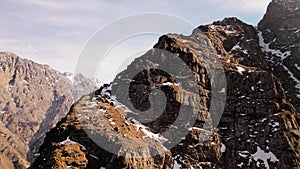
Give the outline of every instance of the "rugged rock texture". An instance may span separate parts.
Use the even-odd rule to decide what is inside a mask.
[[[223,163],[226,167],[254,168],[257,167],[275,168],[295,168],[299,167],[299,146],[297,142],[299,142],[299,129],[297,121],[299,122],[299,115],[294,107],[286,101],[297,100],[296,94],[286,96],[279,80],[270,73],[274,71],[273,64],[269,63],[270,54],[266,50],[266,46],[262,45],[261,40],[262,37],[259,31],[256,31],[254,27],[243,23],[235,18],[228,18],[220,22],[216,22],[211,25],[203,26],[198,27],[211,39],[219,54],[225,57],[227,63],[236,65],[240,64],[252,67],[243,67],[244,71],[239,74],[226,71],[227,77],[227,104],[219,126],[220,132],[226,151],[222,155]],[[292,85],[288,85],[287,90],[294,90],[295,76],[292,79],[286,80],[287,74],[278,79],[286,81]],[[286,139],[282,139],[282,135],[286,135]],[[294,151],[285,151],[290,148]],[[263,160],[257,163],[257,159]],[[270,163],[265,162],[269,159]],[[292,136],[291,133],[297,133]],[[293,55],[287,57],[293,57]]]
[[[219,133],[222,137],[222,141],[225,149],[222,155],[223,165],[225,169],[231,167],[240,168],[299,168],[299,135],[300,133],[298,124],[299,116],[294,107],[286,101],[285,95],[280,83],[271,73],[262,71],[253,71],[253,69],[246,69],[242,76],[236,73],[228,72],[227,79],[228,86],[227,91],[228,97],[226,107],[219,125]]]
[[[150,51],[131,63],[126,70],[117,75],[112,87],[113,94],[116,93],[116,98],[130,109],[135,110],[143,111],[151,106],[148,100],[150,95],[153,90],[158,89],[162,90],[165,94],[167,98],[167,103],[164,112],[157,118],[143,124],[150,128],[148,129],[155,133],[162,133],[167,130],[171,132],[170,136],[168,133],[162,135],[171,141],[175,141],[177,137],[187,128],[189,131],[186,136],[180,136],[180,143],[170,149],[176,167],[189,168],[203,168],[220,167],[220,163],[221,153],[220,149],[221,141],[220,136],[214,130],[214,115],[211,102],[211,92],[213,86],[218,94],[220,100],[225,99],[225,93],[221,92],[225,86],[223,82],[227,79],[217,75],[222,73],[223,68],[221,63],[217,64],[215,60],[219,59],[217,53],[214,53],[208,44],[210,40],[196,29],[191,36],[186,36],[171,34],[162,36],[154,47],[154,50]],[[160,50],[171,52],[176,57],[180,58],[182,62],[178,64],[164,53]],[[131,72],[135,72],[135,70],[144,70],[128,82]],[[195,121],[188,119],[194,115],[190,107],[198,107],[198,111],[195,116]],[[161,72],[160,69],[168,67],[171,70],[175,70],[173,76],[167,72]],[[187,78],[188,74],[184,70],[183,63],[187,65],[191,73],[192,78]],[[118,90],[127,91],[125,87],[129,82],[129,98]],[[147,120],[144,116],[134,114],[130,116],[138,119]],[[153,103],[153,106],[159,107],[161,99],[153,99],[158,101]],[[155,69],[146,69],[152,66],[154,65]],[[196,100],[195,95],[201,96]],[[219,79],[210,78],[215,76]],[[194,88],[197,90],[190,90]]]
[[[299,91],[298,86],[299,72],[298,67],[299,37],[290,35],[291,32],[282,34],[278,29],[278,25],[298,26],[299,16],[297,6],[300,2],[294,1],[278,1],[274,0],[269,6],[267,13],[257,29],[235,18],[227,18],[209,25],[197,27],[190,36],[171,34],[162,36],[152,50],[132,62],[126,70],[117,75],[111,85],[105,85],[94,93],[84,97],[74,105],[67,116],[48,133],[44,143],[39,150],[40,155],[30,168],[181,168],[300,168],[300,130],[299,125],[300,119],[297,95]],[[160,53],[158,49],[170,52],[183,61],[192,73],[192,80],[187,78],[185,72],[179,71],[176,77],[159,68],[169,67],[173,70],[183,70],[184,65],[175,65],[168,58],[166,54]],[[106,140],[114,142],[117,156],[110,152],[104,147],[97,144],[99,140]],[[219,93],[217,101],[227,101],[217,129],[219,107],[222,102],[212,103],[214,93]],[[152,120],[158,110],[151,110],[151,103],[159,107],[165,103],[165,110]],[[167,149],[170,142],[178,135],[187,132],[174,147]],[[157,89],[163,91],[166,97],[166,103],[156,98],[160,95]],[[141,154],[148,155],[158,150],[158,156],[140,159]],[[219,77],[223,69],[226,75],[224,79],[215,79],[210,77]],[[283,20],[274,24],[273,17]],[[191,111],[190,107],[198,107],[197,112]],[[179,112],[182,108],[184,115],[182,119]],[[128,151],[139,147],[141,151]],[[100,139],[90,140],[99,134]],[[195,122],[185,117],[195,117]],[[215,60],[221,60],[221,66],[217,64]],[[171,134],[165,132],[173,128]],[[223,87],[226,80],[228,87]],[[161,151],[158,145],[164,146]],[[293,28],[294,34],[299,33]],[[178,118],[181,123],[175,123]],[[274,36],[281,41],[274,40]],[[150,110],[147,114],[141,113]]]
[[[0,136],[1,145],[0,162],[0,167],[3,168],[23,168],[30,165],[27,161],[25,157],[26,153],[27,153],[28,149],[27,145],[15,134],[8,130],[2,122],[0,122]]]
[[[136,132],[136,124],[129,117],[125,107],[114,99],[116,99],[129,107],[128,99],[121,95],[116,95],[116,98],[110,96],[110,91],[103,90],[108,86],[102,88],[93,95],[87,96],[74,105],[68,116],[64,119],[48,134],[45,142],[40,151],[41,155],[31,167],[36,168],[50,168],[54,166],[58,168],[63,168],[67,166],[71,168],[97,168],[101,167],[112,168],[221,168],[299,168],[299,127],[297,121],[298,115],[294,107],[287,101],[280,83],[275,76],[269,72],[253,67],[244,66],[227,58],[232,54],[221,45],[220,48],[223,53],[223,63],[225,70],[227,82],[227,100],[225,110],[219,126],[219,131],[209,132],[204,127],[209,118],[208,105],[210,89],[207,76],[207,70],[204,64],[199,58],[205,56],[197,54],[197,30],[193,36],[185,37],[178,35],[167,35],[162,37],[154,47],[170,51],[185,61],[193,72],[198,85],[197,89],[202,93],[200,108],[196,122],[189,130],[189,132],[180,143],[159,157],[159,162],[153,158],[140,160],[139,158],[128,159],[110,153],[94,143],[81,128],[86,124],[81,124],[78,118],[87,117],[96,119],[92,126],[109,123],[108,128],[88,128],[94,131],[100,131],[98,134],[108,137],[112,135],[110,130],[115,130],[127,137],[134,137],[141,140],[140,136],[147,135],[144,130]],[[113,90],[123,89],[122,83],[131,83],[131,87],[129,91],[130,100],[134,106],[141,105],[139,109],[146,110],[149,105],[150,91],[158,87],[166,93],[170,105],[162,115],[152,123],[145,123],[149,131],[156,133],[161,132],[174,121],[173,117],[178,113],[178,107],[174,106],[179,101],[177,96],[179,88],[175,81],[164,72],[152,69],[143,71],[130,82],[126,75],[131,72],[137,67],[141,66],[140,61],[144,59],[149,60],[145,67],[157,64],[152,58],[155,52],[151,51],[137,59],[123,72],[118,75],[112,86]],[[182,105],[193,105],[193,99],[188,101],[183,100]],[[219,32],[205,32],[217,35],[228,30],[220,28]],[[235,19],[226,19],[225,23],[229,20],[237,22],[243,27],[243,23]],[[122,146],[117,151],[122,154]],[[123,147],[129,145],[125,140]],[[236,57],[244,58],[237,53]],[[117,141],[123,138],[112,138]],[[118,112],[117,107],[122,107]],[[69,143],[73,144],[72,149]],[[125,131],[123,126],[127,126]],[[83,148],[79,152],[79,147]],[[66,153],[56,153],[63,151]]]
[[[168,166],[172,166],[172,160],[169,152],[167,152],[149,159],[145,158],[138,158],[142,155],[124,151],[124,153],[130,153],[125,156],[118,156],[106,151],[93,142],[87,135],[83,129],[83,128],[92,130],[98,134],[100,134],[107,138],[124,143],[124,146],[134,146],[138,144],[140,145],[149,146],[143,142],[139,142],[139,138],[145,137],[145,133],[132,122],[128,120],[121,114],[117,110],[124,112],[125,108],[118,103],[111,100],[112,99],[91,95],[89,95],[84,97],[74,105],[68,115],[59,122],[56,127],[47,134],[45,141],[40,150],[41,154],[30,168],[98,168],[102,167],[111,168],[168,168]],[[87,125],[80,123],[79,118],[96,118],[94,125]],[[147,139],[155,145],[158,141],[148,137],[144,139]],[[126,143],[125,138],[130,138],[131,142]],[[116,135],[114,131],[118,131],[121,135]],[[138,143],[134,144],[135,140]],[[148,153],[144,151],[141,153]],[[109,125],[109,129],[106,125]]]
[[[300,112],[300,65],[300,19],[299,21],[300,13],[300,2],[297,0],[275,0],[270,3],[268,7],[267,12],[263,18],[258,25],[259,34],[260,40],[260,44],[263,48],[263,52],[266,54],[266,58],[269,64],[272,68],[272,72],[279,78],[282,83],[287,95],[289,101],[295,105],[296,109]]]
[[[72,96],[72,93],[77,92],[76,96],[79,96],[79,90],[86,90],[86,92],[94,90],[98,87],[95,86],[91,88],[92,83],[88,82],[89,88],[82,87],[76,84],[75,91],[71,93],[72,83],[67,76],[56,71],[46,65],[41,65],[25,59],[22,59],[14,54],[2,52],[0,55],[0,75],[1,79],[0,86],[0,90],[1,94],[0,99],[0,116],[1,126],[0,124],[1,140],[1,164],[9,163],[21,168],[27,167],[29,166],[28,159],[30,161],[34,159],[34,154],[38,149],[44,138],[46,133],[50,129],[63,117],[66,115],[74,99],[78,99]],[[78,83],[77,78],[82,80],[80,75],[80,77],[75,76],[75,82]],[[87,82],[82,82],[82,84]]]

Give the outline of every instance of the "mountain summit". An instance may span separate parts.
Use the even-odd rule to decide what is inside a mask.
[[[266,13],[263,18],[258,25],[260,44],[266,57],[272,69],[271,71],[279,78],[283,85],[286,90],[286,94],[290,102],[294,104],[298,112],[300,111],[300,53],[300,22],[299,18],[300,14],[300,2],[297,0],[273,0],[269,5]]]
[[[267,12],[257,28],[243,22],[236,18],[229,18],[196,28],[190,36],[168,34],[160,37],[154,48],[132,62],[124,71],[119,73],[111,84],[105,84],[98,90],[82,98],[73,105],[66,117],[47,133],[45,140],[39,150],[39,155],[30,168],[53,168],[57,169],[72,168],[98,168],[102,169],[129,168],[158,168],[162,169],[199,168],[300,168],[299,92],[299,19],[300,15],[298,11],[299,2],[290,0],[273,0],[269,6]],[[160,115],[143,113],[151,108],[152,103],[165,106]],[[167,55],[158,51],[167,51],[181,60],[184,64],[178,66],[168,61]],[[158,68],[163,65],[179,70],[179,75],[175,77]],[[218,122],[218,106],[225,101],[223,114]],[[173,146],[167,146],[178,136],[186,131],[185,136],[178,139],[179,143]],[[157,89],[163,92],[166,97],[165,103],[154,99],[160,95]],[[193,77],[191,81],[183,70],[183,65],[187,65]],[[225,79],[214,80],[210,77],[217,77],[221,74],[224,69]],[[205,45],[211,44],[215,54]],[[225,80],[227,84],[227,88],[221,88]],[[216,60],[220,60],[221,66],[216,65]],[[192,111],[191,107],[197,107],[197,112]],[[211,72],[207,63],[214,68]],[[187,117],[193,117],[193,124]],[[215,93],[219,94],[217,98],[213,97]],[[128,93],[121,93],[128,89]],[[132,75],[136,70],[140,71]],[[159,111],[154,108],[153,112]],[[197,90],[188,90],[192,88]]]
[[[23,59],[12,53],[0,52],[0,75],[1,79],[0,86],[0,137],[1,141],[0,148],[0,168],[27,168],[32,161],[36,158],[38,149],[46,134],[61,118],[65,116],[73,102],[82,95],[95,90],[99,87],[86,78],[81,75],[74,76],[73,85],[70,77],[57,71],[46,65],[42,65],[26,59]]]

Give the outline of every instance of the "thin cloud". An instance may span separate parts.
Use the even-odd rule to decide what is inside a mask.
[[[259,12],[265,12],[265,10],[267,6],[271,1],[272,0],[237,0],[212,0],[207,2],[212,4],[212,9],[213,11],[213,6],[220,8],[224,10],[233,10],[241,12],[248,12],[252,13]],[[227,5],[224,5],[225,4]]]
[[[196,26],[213,22],[215,20],[219,20],[229,16],[236,16],[251,24],[256,24],[262,17],[270,0],[209,0],[201,1],[197,0],[185,1],[173,1],[169,0],[161,1],[149,1],[143,0],[139,1],[129,0],[120,1],[98,0],[83,1],[79,0],[53,0],[49,1],[43,0],[2,0],[0,3],[1,18],[0,41],[0,50],[14,52],[23,57],[29,58],[40,63],[46,63],[57,69],[64,71],[73,71],[82,48],[87,40],[100,28],[119,18],[134,14],[146,12],[157,12],[168,13],[185,19]],[[115,52],[121,54],[125,52],[126,45]],[[134,48],[138,45],[130,45],[127,48]],[[154,39],[152,45],[158,40]],[[140,23],[132,23],[133,26]]]
[[[31,58],[29,57],[34,56],[40,51],[36,47],[31,44],[28,44],[20,41],[9,39],[5,39],[1,38],[0,41],[0,50],[3,51],[14,52],[12,53],[21,54],[23,56],[27,58]]]
[[[59,7],[58,4],[55,4],[54,1],[37,0],[24,0],[24,2],[29,4],[32,5],[36,5],[46,7],[56,8]]]

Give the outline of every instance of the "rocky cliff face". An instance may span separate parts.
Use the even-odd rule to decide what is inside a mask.
[[[300,79],[300,39],[300,22],[299,18],[300,14],[300,2],[296,0],[274,0],[269,4],[267,12],[263,18],[258,25],[259,37],[259,41],[269,65],[271,65],[272,71],[280,80],[286,90],[286,94],[290,102],[294,104],[298,112],[300,111]]]
[[[30,166],[28,161],[32,160],[36,157],[36,153],[45,136],[46,132],[54,126],[61,118],[65,116],[77,95],[74,98],[71,91],[72,83],[66,75],[60,73],[45,65],[41,65],[25,59],[22,59],[14,54],[2,52],[0,55],[0,78],[1,76],[0,89],[1,93],[0,100],[0,118],[1,148],[1,164],[5,165],[8,162],[10,166],[14,165],[16,169]],[[74,89],[86,90],[87,95],[87,88],[91,91],[97,88],[95,85],[92,89],[91,87],[92,83],[88,82],[89,88],[78,87]],[[13,167],[0,167],[3,168],[11,168]],[[75,76],[76,79],[81,78]]]
[[[257,28],[244,23],[236,18],[229,18],[204,26],[200,26],[189,36],[170,34],[160,37],[154,48],[132,62],[125,71],[119,73],[111,85],[105,85],[94,93],[86,96],[73,105],[68,115],[59,122],[47,135],[44,142],[39,151],[40,155],[30,168],[165,168],[283,168],[300,168],[300,122],[298,93],[299,77],[298,63],[299,44],[298,29],[299,15],[297,7],[300,3],[296,1],[280,1],[274,0],[269,6],[266,14]],[[159,68],[171,67],[167,70],[183,70],[185,66],[172,64],[165,53],[160,53],[159,50],[168,51],[185,63],[191,71],[193,79],[188,79],[185,73],[180,71],[176,77]],[[151,104],[158,105],[165,105],[163,112],[156,117],[158,110],[151,110]],[[186,133],[175,146],[168,147],[169,143],[182,133]],[[166,102],[161,102],[156,98],[160,95],[157,89],[161,90],[166,95]],[[218,114],[221,102],[225,101],[224,109],[219,123]],[[211,77],[219,77],[224,68],[225,78],[217,80]],[[185,113],[183,117],[195,117],[194,121],[180,116],[181,110]],[[193,112],[189,107],[197,107],[197,112]],[[213,97],[215,92],[219,94],[216,101]],[[221,66],[215,63],[216,59],[221,61]],[[211,44],[212,49],[208,48],[205,44]],[[102,145],[106,141],[114,143]],[[109,151],[112,145],[114,153]],[[282,32],[281,25],[286,31]],[[176,124],[177,119],[182,122]]]

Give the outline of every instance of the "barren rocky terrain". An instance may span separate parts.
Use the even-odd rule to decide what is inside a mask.
[[[100,85],[97,81],[87,78],[80,74],[74,76],[69,73],[61,73],[46,65],[42,65],[8,52],[0,52],[0,169],[24,168],[37,169],[65,169],[69,168],[80,169],[88,168],[95,169],[146,169],[150,168],[171,169],[249,168],[294,169],[300,168],[300,44],[300,2],[296,0],[272,0],[257,28],[233,17],[196,27],[190,35],[167,34],[160,37],[152,49],[136,59],[109,84]],[[175,60],[169,60],[168,54],[175,56]],[[165,95],[165,100],[160,98]]]
[[[124,71],[119,73],[111,84],[106,84],[93,93],[84,97],[74,104],[66,117],[61,120],[55,127],[48,132],[44,142],[39,151],[39,156],[29,168],[102,168],[112,169],[119,168],[159,168],[163,169],[222,168],[300,168],[299,87],[300,83],[299,38],[299,1],[281,0],[272,0],[265,15],[257,27],[249,25],[236,18],[229,18],[196,28],[190,36],[172,34],[162,35],[152,49],[133,61]],[[183,61],[192,72],[193,80],[188,79],[184,72],[179,71],[179,75],[175,77],[160,69],[167,66],[174,69],[183,70],[181,65],[174,65],[167,58],[166,54],[158,52],[160,50],[167,51]],[[136,112],[132,110],[143,112],[151,109],[151,102],[158,105],[165,104],[150,98],[160,93],[152,93],[157,89],[162,91],[166,97],[165,108],[161,115],[153,120],[146,114]],[[175,141],[177,136],[185,131],[186,135],[180,139],[178,144],[169,148],[170,142]],[[218,117],[220,108],[222,101],[226,102],[221,117]],[[210,77],[219,77],[223,70],[225,74],[225,79],[215,79]],[[195,117],[194,123],[190,120],[182,117]],[[131,75],[137,70],[141,70],[137,74]],[[226,81],[226,87],[222,89],[222,85]],[[221,66],[214,61],[220,60]],[[217,91],[219,97],[213,97]],[[210,46],[216,53],[211,53]],[[197,113],[193,111],[196,106]],[[141,123],[138,119],[146,121]],[[122,93],[128,89],[128,93]],[[175,123],[179,119],[180,123]]]
[[[1,168],[14,168],[5,166],[13,166],[16,168],[27,168],[32,160],[38,155],[37,152],[40,145],[43,141],[45,135],[61,118],[65,116],[73,102],[82,95],[97,89],[96,83],[89,80],[80,75],[74,76],[74,88],[71,80],[72,76],[58,72],[46,65],[42,65],[26,59],[23,59],[12,53],[2,52],[0,55],[0,75],[1,79],[0,84],[0,122],[1,144],[0,149],[1,159],[0,164]]]

